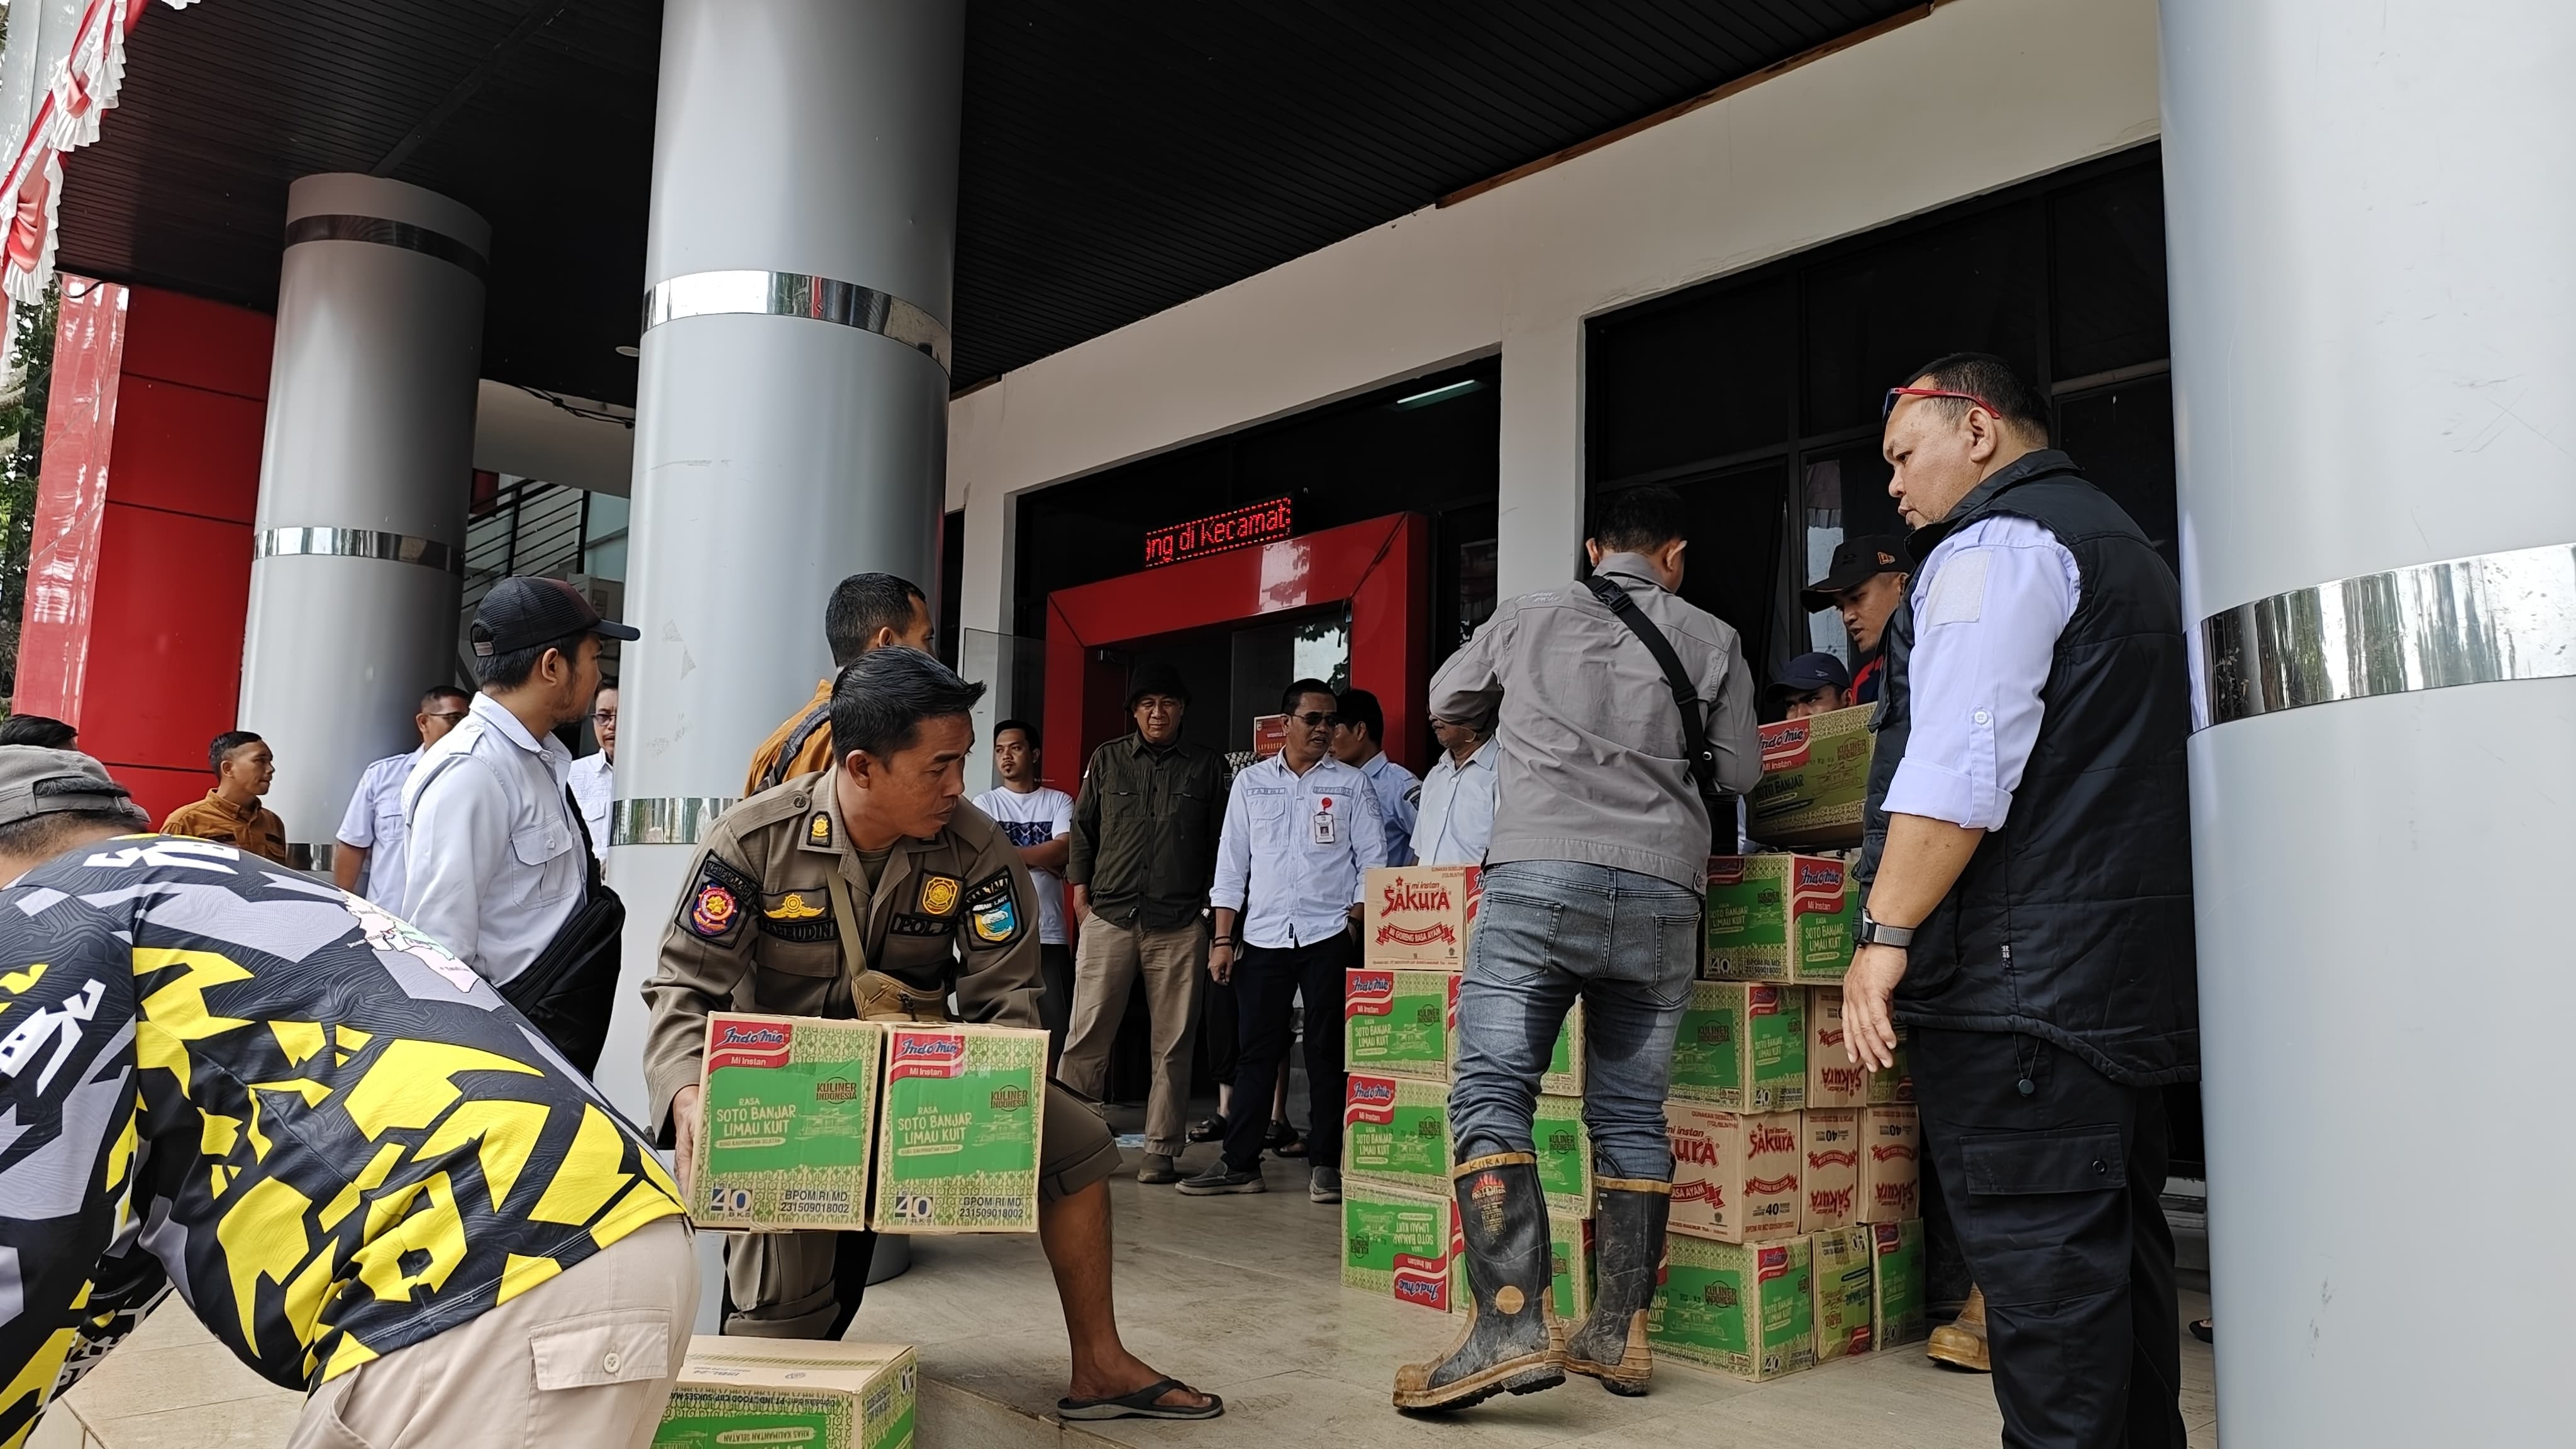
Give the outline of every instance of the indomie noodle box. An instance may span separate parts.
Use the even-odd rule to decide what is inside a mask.
[[[1745,1112],[1794,1110],[1805,1103],[1808,1075],[1805,989],[1764,983],[1695,981],[1677,1029],[1668,1097]]]
[[[1762,981],[1784,984],[1838,984],[1849,967],[1862,894],[1850,884],[1844,863],[1838,858],[1802,855],[1711,856],[1706,897],[1706,952],[1701,974],[1708,979]]]
[[[1464,1280],[1456,1277],[1463,1255],[1452,1256],[1457,1228],[1454,1200],[1353,1180],[1345,1184],[1343,1199],[1344,1254],[1342,1283],[1410,1305],[1446,1312],[1452,1308],[1453,1293],[1463,1292]]]
[[[1815,1361],[1811,1258],[1807,1239],[1739,1245],[1670,1237],[1663,1277],[1649,1313],[1648,1336],[1652,1351],[1700,1364],[1742,1379],[1763,1381],[1812,1367]]]
[[[1874,738],[1867,727],[1875,705],[1858,705],[1820,715],[1760,726],[1763,777],[1746,796],[1747,831],[1753,839],[1784,849],[1840,849],[1861,845],[1863,811]]]
[[[1480,898],[1477,866],[1407,866],[1375,868],[1367,873],[1362,958],[1367,966],[1421,966],[1453,971],[1463,969]]]
[[[1442,1197],[1451,1194],[1451,1161],[1447,1111],[1448,1086],[1444,1083],[1353,1072],[1347,1078],[1343,1132],[1342,1168],[1347,1177]]]
[[[1345,1065],[1350,1070],[1444,1080],[1449,1076],[1450,1032],[1457,981],[1456,974],[1440,970],[1370,967],[1346,971],[1343,1028]]]
[[[916,1424],[918,1372],[914,1349],[905,1345],[701,1336],[693,1338],[651,1449],[734,1449],[738,1446],[790,1446],[794,1449],[908,1449]]]
[[[1874,1346],[1883,1349],[1920,1340],[1928,1335],[1923,1224],[1917,1221],[1869,1224],[1874,1262],[1872,1323]]]
[[[1037,1231],[1038,1157],[1046,1089],[1047,1033],[1043,1030],[955,1024],[898,1024],[885,1027],[885,1077],[878,1143],[878,1175],[870,1225],[880,1231],[914,1233]]]
[[[718,1011],[709,1015],[702,1071],[701,1126],[691,1178],[691,1217],[699,1226],[760,1231],[863,1228],[867,1220],[867,1190],[884,1028],[873,1022],[776,1016]]]
[[[1872,1228],[1866,1224],[1809,1233],[1807,1240],[1813,1273],[1815,1354],[1819,1363],[1843,1356],[1869,1352],[1873,1344],[1873,1314],[1875,1271]]]

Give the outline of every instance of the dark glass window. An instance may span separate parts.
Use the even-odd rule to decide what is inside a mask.
[[[2170,375],[2159,375],[2063,399],[2059,403],[2058,441],[2080,464],[2087,478],[2123,507],[2179,576],[2179,563],[2174,441]]]
[[[2049,198],[2052,274],[2052,376],[2063,382],[2147,364],[2162,364],[2170,352],[2166,298],[2163,206],[2159,170],[2152,165],[2130,167],[2057,192]]]
[[[1588,382],[1604,444],[1596,465],[1601,476],[1627,478],[1783,444],[1791,434],[1794,379],[1776,366],[1776,357],[1793,345],[1793,279],[1782,276],[1664,307],[1644,307],[1600,320],[1591,334]]]
[[[1946,224],[1923,227],[1848,256],[1816,264],[1803,275],[1804,434],[1813,435],[1879,425],[1884,391],[1911,368],[1951,351],[1985,351],[2002,357],[2029,376],[2038,374],[2046,260],[2039,211],[2028,203],[1988,209]]]

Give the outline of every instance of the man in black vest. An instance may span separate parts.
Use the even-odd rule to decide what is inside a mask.
[[[1895,1021],[1906,1023],[1927,1151],[1985,1305],[2007,1446],[2182,1446],[2173,1242],[2159,1204],[2168,1150],[2160,1087],[2198,1078],[2197,1009],[2184,752],[2189,723],[2177,582],[2135,524],[2047,442],[2047,402],[1991,356],[1963,353],[1935,361],[1888,395],[1883,447],[1917,567],[1908,605],[1891,618],[1869,798],[1862,941],[1845,984],[1847,1040],[1863,1066],[1892,1062]]]

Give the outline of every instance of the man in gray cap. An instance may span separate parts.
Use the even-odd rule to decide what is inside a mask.
[[[653,1437],[694,1322],[698,1279],[677,1189],[645,1142],[483,981],[437,943],[370,903],[217,842],[158,835],[93,759],[19,745],[0,749],[0,986],[0,1305],[0,1444],[20,1444],[54,1392],[113,1343],[171,1282],[210,1333],[270,1382],[311,1395],[289,1445],[535,1442],[640,1449]],[[566,1344],[587,1355],[568,1373]]]
[[[585,717],[600,686],[601,640],[640,638],[633,628],[602,619],[584,596],[563,580],[516,576],[502,580],[479,605],[471,632],[472,661],[481,689],[463,720],[423,754],[404,789],[407,828],[405,901],[412,924],[446,946],[495,987],[503,989],[538,960],[597,889],[580,813],[568,793],[572,755],[552,732]]]
[[[1135,730],[1093,753],[1075,803],[1066,875],[1078,917],[1074,1006],[1058,1077],[1071,1090],[1096,1101],[1105,1095],[1108,1057],[1135,981],[1144,980],[1151,1031],[1152,1074],[1140,1184],[1168,1184],[1180,1180],[1174,1159],[1187,1147],[1186,1105],[1207,938],[1203,922],[1227,797],[1226,764],[1219,753],[1180,739],[1189,693],[1177,670],[1157,661],[1135,671],[1126,701]]]

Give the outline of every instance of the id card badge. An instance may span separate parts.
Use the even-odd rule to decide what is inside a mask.
[[[1338,842],[1336,820],[1330,809],[1331,797],[1324,797],[1318,810],[1310,819],[1310,843],[1319,846],[1329,846]]]

